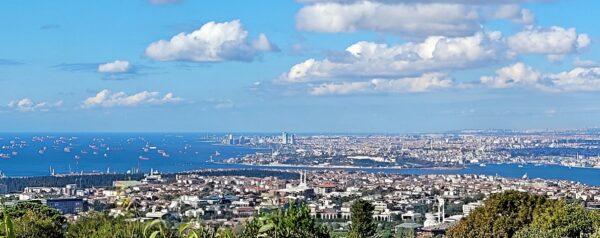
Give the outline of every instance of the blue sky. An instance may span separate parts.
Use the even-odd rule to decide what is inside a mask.
[[[600,116],[600,49],[596,46],[600,29],[594,24],[600,20],[593,10],[600,9],[600,1],[473,0],[274,0],[244,1],[150,0],[58,1],[26,0],[1,2],[0,26],[3,30],[0,47],[0,131],[176,131],[263,132],[291,131],[296,132],[427,132],[477,128],[537,129],[598,127]]]

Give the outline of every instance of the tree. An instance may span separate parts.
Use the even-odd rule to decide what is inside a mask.
[[[144,224],[140,222],[132,221],[127,221],[122,217],[112,217],[105,213],[94,213],[79,219],[73,223],[69,224],[66,235],[67,238],[103,238],[107,237],[118,238],[143,238]]]
[[[352,204],[351,211],[351,224],[349,236],[351,238],[363,238],[372,237],[375,235],[377,226],[373,221],[373,214],[374,206],[369,202],[359,199]]]
[[[15,237],[20,238],[36,237],[59,238],[64,237],[63,232],[63,227],[65,224],[65,220],[61,215],[58,210],[48,207],[39,203],[29,202],[21,202],[14,206],[5,208],[4,214],[1,214],[3,220],[10,219],[14,230]]]
[[[509,191],[492,195],[481,207],[476,209],[468,216],[464,218],[456,225],[449,229],[447,236],[460,238],[480,237],[484,238],[501,237],[533,238],[542,237],[589,237],[598,232],[600,225],[600,218],[596,212],[588,210],[578,204],[568,204],[564,201],[548,199],[544,196],[514,191]]]
[[[591,211],[587,210],[579,204],[568,204],[568,205],[561,201],[560,201],[553,204],[553,206],[548,207],[541,213],[535,216],[533,221],[528,228],[530,230],[546,232],[556,237],[585,237],[592,234],[596,229],[598,220],[599,220],[597,215]]]
[[[246,238],[262,237],[285,238],[330,238],[329,234],[325,226],[316,223],[315,219],[311,217],[309,209],[303,204],[292,203],[285,209],[278,209],[268,214],[258,217],[253,218],[250,222],[247,223],[242,233],[241,237]]]

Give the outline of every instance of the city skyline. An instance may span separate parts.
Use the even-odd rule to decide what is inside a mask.
[[[137,0],[124,2],[113,0],[90,3],[74,1],[25,1],[1,3],[4,35],[0,49],[0,82],[4,91],[0,96],[0,130],[10,132],[209,132],[394,133],[441,132],[465,129],[530,129],[597,128],[600,109],[595,103],[600,97],[600,51],[596,44],[600,31],[594,24],[592,9],[600,7],[600,3],[587,1],[501,0],[486,1],[434,0],[419,3],[409,0],[349,0],[221,1],[208,3],[190,0]]]

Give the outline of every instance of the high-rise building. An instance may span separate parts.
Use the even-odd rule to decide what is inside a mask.
[[[288,134],[285,132],[282,133],[281,144],[287,144],[288,142]]]
[[[293,145],[295,144],[295,136],[293,133],[290,137],[289,143]]]

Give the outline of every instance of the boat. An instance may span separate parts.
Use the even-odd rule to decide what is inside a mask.
[[[483,163],[478,166],[482,167],[486,167],[487,165]]]

